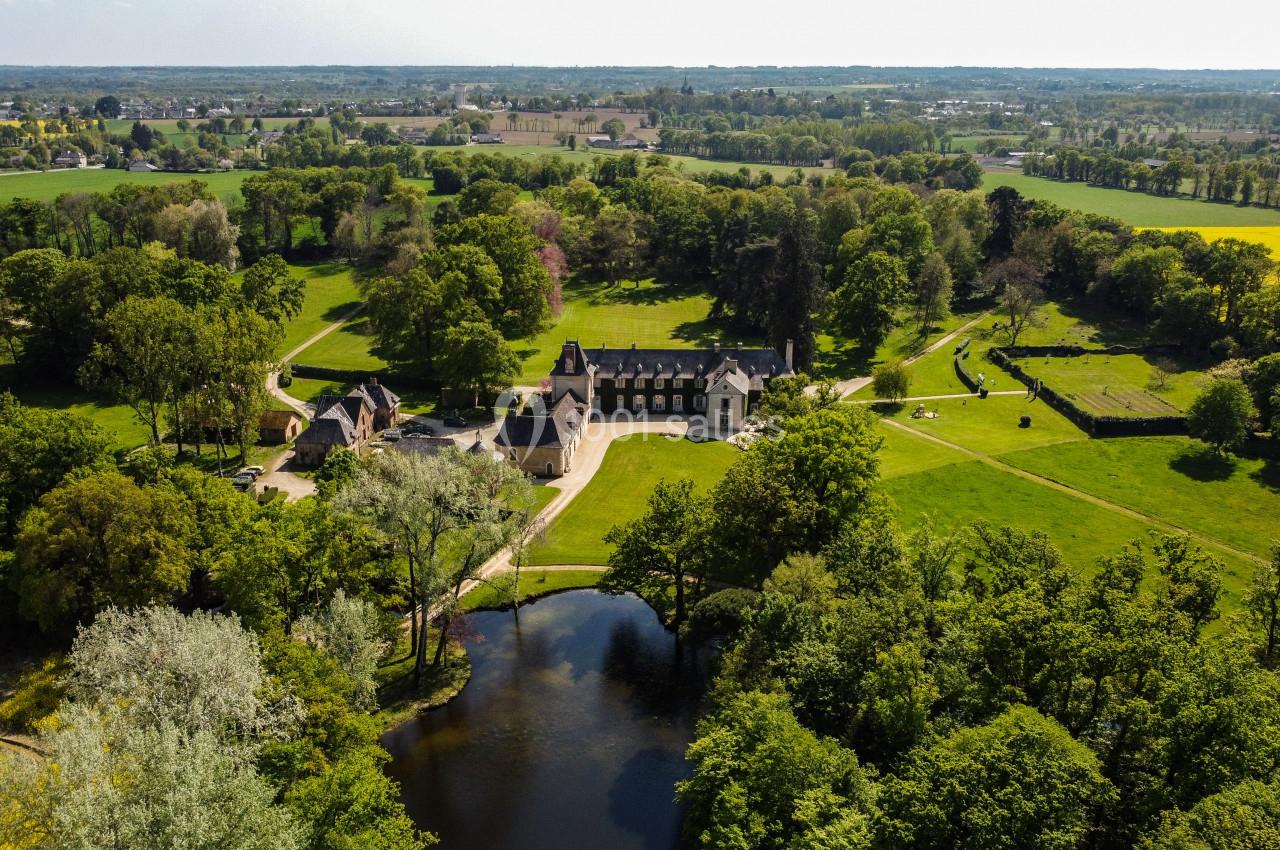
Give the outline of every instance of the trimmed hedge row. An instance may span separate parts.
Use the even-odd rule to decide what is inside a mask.
[[[965,365],[967,350],[972,338],[967,338],[954,349],[953,365],[956,373],[961,382],[972,392],[977,393],[980,387],[977,381],[968,371]]]
[[[1092,436],[1154,436],[1186,434],[1187,422],[1184,416],[1121,417],[1097,415],[1083,409],[1072,400],[1041,382],[1038,397]],[[1012,361],[1011,357],[1057,356],[1067,357],[1094,354],[1130,354],[1151,353],[1172,354],[1178,351],[1177,347],[1163,346],[1139,347],[1113,346],[1101,349],[1087,349],[1077,346],[1013,346],[992,348],[987,354],[990,360],[1030,387],[1037,379]]]

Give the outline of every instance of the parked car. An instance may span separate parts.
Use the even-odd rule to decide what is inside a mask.
[[[456,410],[452,413],[443,417],[443,424],[448,427],[467,427],[468,424],[466,420],[459,415]]]
[[[265,473],[265,468],[258,465],[248,466],[240,470],[236,475],[242,475],[247,474],[252,476],[255,481],[256,479]]]
[[[381,437],[384,440],[392,442],[398,441],[403,437],[402,429],[394,428],[388,428],[383,431]]]
[[[399,429],[403,436],[435,436],[435,429],[426,423],[413,422],[404,425]]]
[[[233,488],[241,492],[247,492],[253,488],[256,478],[252,473],[242,471],[233,476],[231,480]]]

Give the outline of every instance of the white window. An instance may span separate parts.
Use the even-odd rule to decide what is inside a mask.
[[[615,409],[620,410],[625,409],[625,396],[621,394],[616,394],[616,400]]]
[[[683,387],[683,380],[680,378],[673,378],[672,384],[674,389],[679,389]]]
[[[665,395],[658,395],[653,398],[654,408],[657,411],[664,411],[666,406],[666,399]]]
[[[683,412],[683,396],[679,395],[674,395],[672,398],[672,409],[676,412]]]
[[[697,378],[694,382],[695,389],[702,389],[705,384],[705,380],[701,378]]]
[[[637,377],[635,380],[635,389],[643,389],[645,386],[645,379],[642,377]]]
[[[694,406],[696,411],[706,411],[707,400],[705,395],[697,395],[694,399]]]
[[[633,411],[639,412],[645,410],[645,397],[640,394],[633,395],[633,403],[632,407]]]
[[[627,384],[627,380],[624,376],[617,379],[617,388],[621,389],[625,389]]]
[[[660,378],[655,378],[654,385],[654,389],[663,389],[665,385],[664,379],[659,377]]]

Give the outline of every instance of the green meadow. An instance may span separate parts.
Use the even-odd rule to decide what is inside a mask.
[[[158,172],[136,173],[121,169],[88,168],[84,169],[59,169],[42,172],[16,172],[0,177],[0,203],[19,197],[30,198],[39,201],[51,201],[63,193],[106,192],[121,183],[159,185],[190,180],[199,180],[207,184],[210,191],[224,201],[236,197],[243,179],[253,172],[244,170],[234,171],[197,173],[179,172]]]
[[[1081,182],[1066,182],[1008,172],[986,172],[982,184],[982,191],[987,192],[1002,186],[1010,186],[1026,197],[1047,200],[1064,207],[1094,214],[1112,217],[1136,227],[1259,226],[1280,226],[1280,210],[1266,209],[1192,199],[1188,197],[1162,197],[1135,191],[1092,186]]]

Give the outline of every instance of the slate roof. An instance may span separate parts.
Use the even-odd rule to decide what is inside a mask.
[[[752,389],[761,389],[764,379],[793,374],[782,355],[772,349],[721,348],[718,352],[714,349],[666,349],[612,348],[602,347],[582,350],[587,364],[596,368],[600,377],[611,378],[619,377],[708,378],[723,366],[728,359],[736,360],[740,370],[746,373]],[[565,376],[562,354],[551,371],[552,376]]]
[[[296,444],[340,445],[350,447],[356,444],[356,429],[342,405],[333,404],[315,417],[310,425],[297,439]]]
[[[316,400],[317,420],[335,407],[339,407],[343,409],[349,421],[354,422],[359,421],[362,407],[366,407],[371,415],[376,407],[369,395],[360,387],[356,387],[347,396],[322,395]]]
[[[383,385],[375,382],[371,382],[359,385],[358,389],[368,396],[375,409],[392,409],[400,403],[400,398]]]
[[[507,448],[529,448],[533,447],[558,448],[567,445],[575,434],[584,424],[587,414],[586,406],[571,393],[565,393],[545,415],[529,414],[510,415],[505,417],[495,440],[495,444]]]

